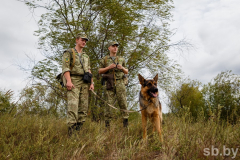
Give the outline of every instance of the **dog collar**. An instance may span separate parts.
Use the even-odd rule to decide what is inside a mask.
[[[152,103],[154,102],[150,100],[152,99],[147,100],[148,99],[145,99],[141,93],[141,90],[139,93],[139,99],[140,105],[141,105],[145,108],[147,108],[147,106],[145,106],[141,99],[145,100],[146,101],[148,101],[148,106],[151,102]],[[155,103],[160,103],[160,101],[158,97],[157,98],[157,102]],[[154,104],[156,108],[156,106],[158,105]]]

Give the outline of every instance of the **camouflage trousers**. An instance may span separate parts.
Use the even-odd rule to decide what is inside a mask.
[[[82,77],[83,76],[71,76],[71,80],[75,88],[71,88],[73,89],[71,91],[67,91],[68,106],[67,119],[67,123],[69,127],[75,124],[75,123],[82,122],[82,123],[85,122],[87,116],[88,106],[89,89],[89,85],[88,84],[83,82]]]
[[[106,90],[106,94],[107,102],[108,103],[112,105],[114,105],[115,100],[117,100],[118,104],[121,110],[122,109],[127,110],[127,104],[126,93],[126,89],[125,85],[123,81],[123,79],[119,79],[121,80],[116,80],[116,86],[112,89],[114,90]],[[109,120],[110,121],[113,117],[114,110],[116,113],[116,110],[107,105],[105,107],[105,120]],[[128,112],[121,111],[122,118],[124,119],[128,119],[129,115]]]

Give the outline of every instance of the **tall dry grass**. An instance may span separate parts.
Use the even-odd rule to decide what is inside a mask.
[[[218,148],[222,154],[223,146],[235,149],[240,148],[240,122],[234,125],[226,123],[221,123],[214,120],[206,121],[200,118],[194,123],[186,111],[182,116],[178,117],[171,114],[164,115],[163,134],[164,143],[160,143],[157,135],[152,133],[150,122],[148,128],[148,138],[147,142],[142,142],[141,118],[140,114],[131,114],[130,116],[128,129],[122,127],[122,120],[117,120],[112,122],[110,132],[105,129],[104,123],[91,122],[91,120],[87,120],[81,131],[70,138],[67,135],[67,129],[65,119],[57,119],[53,117],[46,117],[23,115],[14,118],[7,114],[0,116],[0,159],[77,159],[108,160],[147,159],[164,159],[168,160],[175,159],[231,159],[234,155],[232,152],[227,156],[220,155],[216,156],[212,155],[206,156],[203,148]],[[236,159],[240,159],[240,151],[237,152]]]

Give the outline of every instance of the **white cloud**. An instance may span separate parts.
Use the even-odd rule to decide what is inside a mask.
[[[37,48],[37,37],[33,36],[34,31],[38,29],[37,23],[32,16],[30,12],[25,4],[14,0],[8,0],[1,4],[0,15],[0,19],[1,23],[0,28],[0,45],[1,43],[0,52],[1,57],[0,74],[0,89],[3,90],[3,89],[8,90],[10,89],[14,91],[15,95],[23,88],[24,88],[27,83],[26,78],[29,75],[17,68],[16,64],[27,65],[28,58],[27,58],[26,54],[31,56],[34,55],[37,60],[43,59],[41,55]]]
[[[178,29],[177,35],[172,39],[174,40],[179,39],[185,37],[191,41],[189,42],[196,46],[196,50],[191,50],[188,55],[187,59],[178,59],[185,73],[190,76],[190,78],[199,80],[204,83],[208,82],[212,79],[219,73],[222,71],[233,70],[233,73],[239,74],[240,69],[239,68],[240,61],[239,57],[240,45],[237,44],[240,42],[240,29],[239,31],[240,24],[239,20],[240,15],[240,11],[237,6],[240,6],[240,1],[236,0],[203,0],[199,1],[179,0],[175,0],[174,18],[172,19],[176,20],[172,23],[172,27]]]

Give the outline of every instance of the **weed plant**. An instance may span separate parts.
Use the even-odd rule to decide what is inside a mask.
[[[142,136],[141,115],[137,113],[130,113],[129,128],[124,128],[121,119],[112,121],[110,130],[106,130],[104,122],[96,122],[89,119],[85,122],[80,132],[76,132],[70,139],[67,134],[66,120],[62,118],[58,119],[50,116],[26,115],[23,114],[16,117],[6,114],[0,116],[0,159],[55,159],[60,160],[64,159],[83,160],[87,159],[94,160],[108,160],[149,159],[164,159],[168,160],[175,159],[193,159],[230,159],[234,156],[232,152],[228,155],[206,156],[203,149],[213,147],[218,148],[221,153],[223,146],[236,149],[240,147],[240,121],[233,125],[226,122],[220,122],[216,120],[207,120],[200,118],[193,122],[188,110],[181,112],[181,116],[176,116],[172,114],[164,115],[163,134],[164,143],[160,142],[157,135],[152,133],[152,129],[150,123],[148,123],[148,136],[147,141],[142,141]],[[237,152],[236,159],[240,159],[240,151]]]

